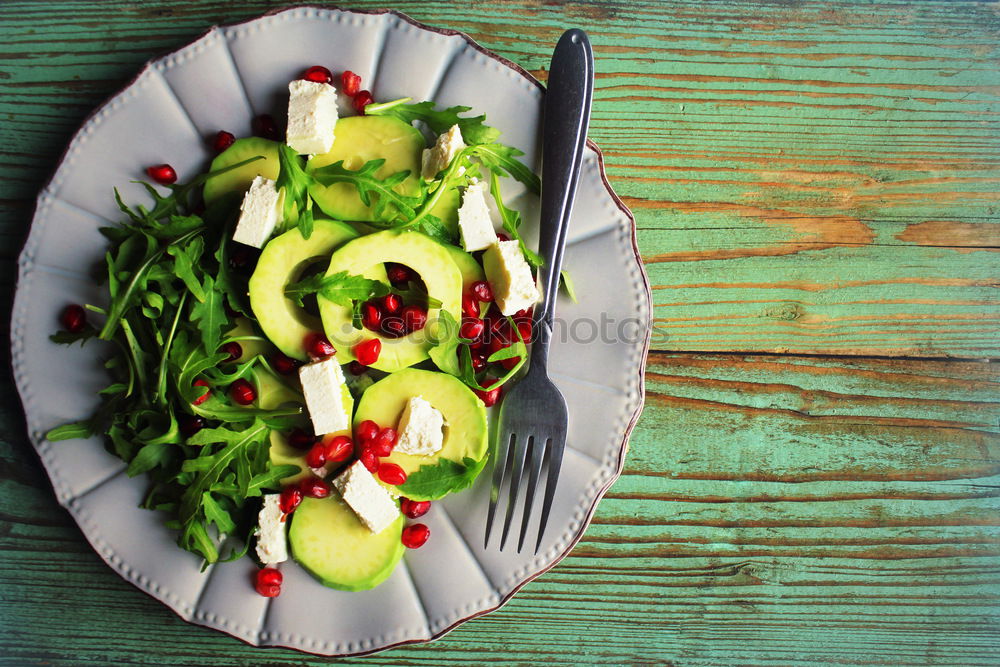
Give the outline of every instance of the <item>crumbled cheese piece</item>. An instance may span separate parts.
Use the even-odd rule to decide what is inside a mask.
[[[264,565],[271,565],[286,561],[288,557],[284,516],[279,504],[280,494],[264,494],[263,499],[263,506],[259,513],[256,544],[256,552],[259,559]]]
[[[485,182],[477,182],[466,187],[459,212],[459,226],[463,246],[467,252],[483,250],[496,243],[498,238],[495,232],[486,198],[487,186]]]
[[[496,302],[503,315],[512,315],[518,311],[530,307],[540,299],[540,294],[528,264],[524,258],[517,240],[498,242],[485,251],[491,257],[484,257],[484,265],[487,271],[487,278],[493,290]]]
[[[459,126],[455,124],[447,131],[439,136],[433,148],[424,150],[422,154],[422,176],[424,180],[433,180],[439,172],[448,167],[452,160],[466,145],[463,140]]]
[[[334,142],[336,125],[338,118],[337,98],[336,89],[330,84],[301,80],[293,80],[289,85],[288,125],[286,135],[286,144],[300,154],[323,154],[329,152]]]
[[[374,533],[379,533],[395,520],[399,515],[399,511],[389,492],[378,483],[374,477],[361,462],[357,461],[334,479],[333,485],[362,522]]]
[[[345,380],[341,366],[335,357],[330,357],[324,360],[304,365],[299,368],[299,375],[307,408],[314,427],[314,432],[319,435],[350,429],[350,418],[344,406],[343,391]]]
[[[240,214],[232,240],[258,248],[263,247],[283,217],[284,190],[279,191],[274,180],[256,176],[241,203]]]
[[[398,423],[397,431],[399,435],[395,451],[411,455],[430,456],[441,450],[443,443],[443,437],[444,419],[442,413],[421,397],[417,396],[408,400]]]

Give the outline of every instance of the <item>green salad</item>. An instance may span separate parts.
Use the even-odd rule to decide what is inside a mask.
[[[50,441],[101,436],[132,476],[145,475],[149,482],[142,506],[163,513],[181,548],[200,555],[206,564],[248,556],[257,559],[256,590],[269,598],[281,592],[280,564],[291,557],[326,585],[346,591],[372,588],[389,576],[406,548],[419,548],[430,536],[429,522],[418,522],[436,500],[471,486],[489,458],[487,412],[525,363],[532,334],[532,306],[540,299],[532,271],[544,262],[520,237],[520,213],[504,204],[500,183],[514,179],[537,193],[540,179],[518,159],[522,152],[500,142],[500,132],[463,105],[440,109],[431,101],[397,100],[376,104],[356,74],[313,66],[289,85],[287,130],[282,140],[270,115],[254,118],[255,136],[240,138],[222,130],[210,142],[217,153],[207,171],[180,182],[168,164],[147,167],[149,203],[126,202],[114,191],[122,216],[118,225],[101,229],[108,242],[103,277],[107,306],[70,304],[60,315],[61,329],[51,340],[64,344],[109,341],[104,365],[110,378],[91,417],[51,429]]]

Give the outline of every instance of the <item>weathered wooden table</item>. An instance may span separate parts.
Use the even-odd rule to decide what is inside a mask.
[[[466,624],[436,644],[399,649],[364,661],[415,664],[543,663],[999,665],[1000,465],[998,357],[1000,211],[1000,7],[975,3],[537,2],[460,4],[402,1],[394,5],[425,23],[459,29],[544,78],[550,48],[563,28],[579,25],[593,36],[598,72],[591,137],[605,150],[611,182],[636,214],[640,246],[653,286],[657,330],[647,376],[648,398],[621,480],[612,487],[581,543],[561,565],[528,586],[502,611]],[[288,651],[255,649],[216,632],[189,625],[121,580],[97,558],[55,498],[28,443],[12,383],[5,377],[0,421],[0,662],[6,664],[306,664],[310,657]],[[277,5],[269,2],[5,2],[0,3],[0,268],[3,312],[9,312],[15,260],[32,214],[33,199],[82,117],[153,56],[182,45],[213,23],[247,18]]]

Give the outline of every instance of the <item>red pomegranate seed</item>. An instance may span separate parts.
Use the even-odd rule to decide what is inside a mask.
[[[324,444],[320,442],[316,442],[306,454],[305,461],[310,468],[321,468],[326,462],[326,448]]]
[[[279,496],[279,509],[285,514],[289,514],[293,512],[302,501],[303,497],[302,491],[298,486],[292,485],[282,489]]]
[[[420,306],[412,304],[402,308],[401,315],[406,331],[411,332],[423,329],[426,324],[427,318],[427,312]]]
[[[421,517],[429,511],[431,505],[431,501],[415,501],[405,497],[401,497],[401,512],[406,516],[413,519]]]
[[[254,250],[248,246],[241,244],[233,244],[229,249],[228,254],[228,262],[230,267],[235,270],[244,270],[250,268],[255,261],[254,254]]]
[[[478,355],[474,355],[471,357],[472,361],[472,367],[474,372],[477,373],[483,370],[487,364],[486,356]]]
[[[424,524],[419,523],[406,526],[402,531],[401,542],[408,548],[415,549],[420,547],[426,542],[430,535],[430,529]]]
[[[487,391],[473,390],[474,392],[483,402],[486,407],[490,407],[496,404],[500,396],[502,387],[498,387],[494,389],[488,389]],[[489,379],[479,383],[486,388],[490,387],[496,383],[496,379]]]
[[[242,346],[237,341],[232,341],[225,344],[220,348],[220,352],[228,354],[228,358],[224,361],[229,362],[233,362],[239,359],[243,354]]]
[[[531,320],[533,316],[533,307],[529,307],[516,312],[514,313],[513,318],[516,322],[524,320]]]
[[[65,307],[61,313],[59,319],[61,325],[64,330],[70,333],[79,333],[86,327],[86,313],[84,308],[77,304],[70,304]]]
[[[406,328],[405,323],[401,317],[395,316],[389,316],[382,321],[381,331],[388,336],[396,338],[406,335]]]
[[[237,403],[241,405],[249,405],[253,403],[256,398],[256,389],[246,380],[241,378],[234,381],[229,388],[229,392],[232,399]]]
[[[316,437],[301,428],[293,428],[288,436],[288,443],[294,448],[305,451],[310,449],[316,444]]]
[[[302,494],[306,497],[321,499],[330,496],[331,488],[329,483],[317,476],[310,476],[300,482],[300,487]]]
[[[253,118],[251,123],[252,133],[256,136],[272,140],[278,140],[278,131],[276,123],[273,117],[269,114],[262,114]]]
[[[305,346],[307,354],[314,360],[322,360],[334,355],[336,351],[334,347],[324,335],[320,333],[309,333],[305,339]]]
[[[382,298],[382,308],[385,313],[390,314],[396,314],[402,309],[402,300],[397,294],[389,294]]]
[[[362,445],[366,445],[377,436],[380,430],[378,425],[373,420],[364,420],[356,427],[355,432],[357,439]]]
[[[178,418],[178,427],[182,435],[186,437],[190,437],[201,430],[206,424],[205,420],[200,416],[188,414],[181,414]]]
[[[387,263],[386,267],[386,271],[388,278],[392,283],[397,285],[405,283],[412,279],[412,273],[409,268],[404,265],[396,263]]]
[[[177,180],[177,174],[173,167],[168,164],[161,164],[160,165],[150,166],[146,170],[147,175],[156,182],[163,185],[174,184]]]
[[[472,293],[479,301],[486,302],[492,302],[494,299],[493,291],[490,285],[487,281],[478,281],[472,284],[470,289]]]
[[[367,90],[361,90],[353,97],[353,107],[359,114],[364,115],[365,106],[373,102],[372,94]]]
[[[358,94],[360,90],[361,77],[349,70],[342,72],[341,79],[342,92],[352,97]]]
[[[462,299],[462,312],[464,316],[472,318],[479,318],[479,305],[478,301],[474,295],[470,293],[464,293]]]
[[[349,370],[354,376],[359,376],[365,373],[369,370],[368,367],[355,360],[349,363]]]
[[[380,354],[382,345],[380,339],[376,338],[371,339],[357,344],[353,347],[353,352],[356,357],[358,362],[366,366],[370,366],[377,362]]]
[[[530,320],[521,320],[516,322],[516,327],[521,339],[522,339],[526,342],[530,342],[532,338],[533,330],[532,324]]]
[[[520,361],[521,357],[517,356],[512,358],[504,359],[499,362],[504,369],[508,371],[513,369]]]
[[[489,346],[490,355],[491,354],[508,347],[513,343],[504,335],[498,333],[491,338]]]
[[[200,405],[208,399],[211,394],[210,385],[206,380],[198,379],[193,382],[194,386],[206,387],[207,389],[204,394],[203,394],[192,401],[192,405]]]
[[[279,374],[286,375],[293,374],[299,365],[299,362],[280,352],[275,352],[271,357],[271,365]]]
[[[498,240],[502,242],[506,242],[511,240],[509,236],[502,232],[498,232],[500,233],[497,233]]]
[[[384,462],[379,466],[378,476],[380,480],[390,485],[397,486],[405,483],[407,476],[405,472],[401,467],[394,463]]]
[[[212,144],[213,149],[217,152],[220,153],[229,148],[235,141],[235,137],[232,133],[223,130],[218,132],[214,138]]]
[[[377,305],[371,302],[367,302],[362,305],[361,310],[362,324],[370,330],[375,331],[379,330],[382,320],[382,312]]]
[[[327,462],[340,462],[349,458],[354,453],[354,442],[347,436],[340,435],[334,437],[328,441],[324,441],[325,451],[325,457]]]
[[[464,319],[461,325],[459,333],[461,337],[470,340],[476,340],[482,335],[485,329],[485,324],[483,320],[470,318],[468,319]]]
[[[390,455],[396,444],[398,436],[396,430],[390,427],[385,427],[371,441],[370,447],[374,454],[379,457],[385,457]]]
[[[280,571],[275,568],[265,567],[257,572],[255,578],[255,589],[261,596],[268,597],[276,597],[280,595],[283,578]]]
[[[332,73],[326,67],[315,65],[305,71],[301,78],[308,81],[319,83],[324,83],[328,84],[332,83],[333,79]]]
[[[360,454],[359,459],[366,469],[373,474],[377,473],[380,466],[378,458],[370,448],[364,448]]]

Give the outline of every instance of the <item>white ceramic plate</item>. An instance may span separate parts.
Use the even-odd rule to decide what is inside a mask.
[[[210,158],[205,139],[224,128],[242,135],[256,113],[282,114],[287,82],[313,63],[358,72],[379,101],[408,96],[442,105],[469,104],[503,132],[502,140],[526,151],[525,161],[537,170],[541,85],[523,69],[485,50],[462,33],[428,28],[392,11],[365,13],[299,7],[229,27],[215,28],[189,46],[148,64],[130,85],[95,112],[75,135],[53,177],[39,197],[31,231],[21,255],[11,334],[13,366],[31,437],[53,483],[59,501],[70,511],[97,552],[124,578],[169,606],[184,619],[224,631],[254,645],[279,645],[327,655],[360,654],[437,638],[466,620],[498,608],[524,584],[560,561],[581,537],[600,497],[621,472],[629,433],[642,407],[644,366],[651,312],[648,286],[635,245],[633,220],[605,180],[600,153],[592,143],[586,153],[564,261],[581,297],[578,305],[562,300],[556,309],[570,340],[554,341],[549,367],[570,408],[568,447],[547,536],[538,555],[482,548],[489,475],[484,473],[472,489],[437,503],[426,518],[433,537],[421,550],[410,550],[390,579],[372,591],[350,593],[325,588],[292,562],[282,565],[286,583],[278,599],[258,596],[249,581],[255,566],[247,559],[200,570],[200,559],[177,548],[161,514],[136,508],[146,482],[124,476],[124,463],[107,453],[100,438],[51,443],[42,435],[55,425],[89,416],[104,380],[96,346],[58,346],[47,341],[66,303],[103,303],[101,293],[87,275],[103,254],[104,241],[96,229],[120,218],[111,190],[118,185],[126,202],[147,201],[135,180],[147,165],[168,162],[185,178],[204,168]],[[513,202],[524,212],[530,237],[537,228],[536,200],[522,191]],[[600,337],[601,328],[619,333]]]

